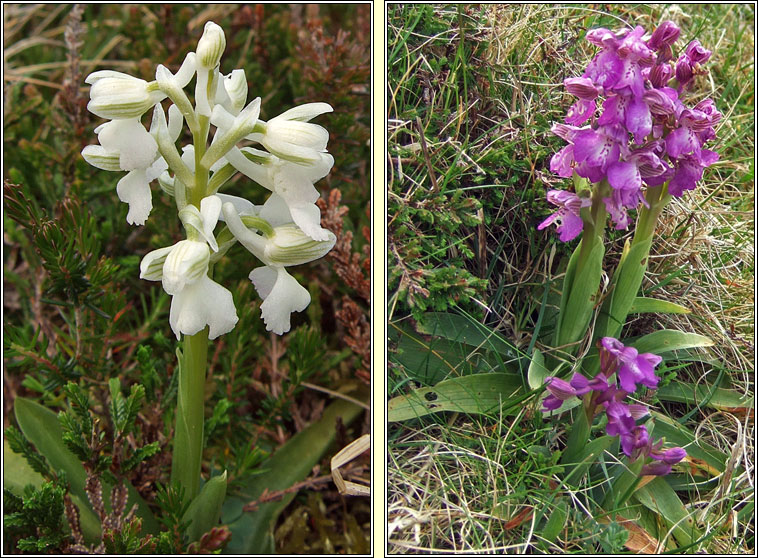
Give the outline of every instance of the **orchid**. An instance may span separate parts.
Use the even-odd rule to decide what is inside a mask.
[[[335,161],[327,151],[328,130],[309,121],[334,109],[327,103],[309,103],[289,109],[266,122],[261,119],[261,97],[247,101],[248,86],[244,71],[238,68],[223,76],[218,69],[227,43],[222,27],[207,21],[194,53],[189,53],[176,73],[159,64],[152,82],[110,70],[96,71],[85,79],[91,85],[89,111],[109,121],[96,128],[99,144],[84,147],[82,157],[98,169],[126,173],[115,186],[120,200],[128,204],[127,223],[144,226],[153,209],[151,183],[157,179],[161,193],[172,201],[187,237],[147,253],[140,263],[140,278],[160,283],[171,299],[169,325],[183,349],[176,352],[180,359],[172,479],[182,485],[190,499],[198,494],[203,440],[203,402],[208,342],[233,330],[239,319],[232,292],[213,279],[213,268],[238,241],[263,264],[248,275],[262,299],[261,314],[267,330],[281,336],[291,329],[290,313],[303,311],[311,301],[310,293],[285,268],[318,260],[334,247],[336,235],[320,226],[319,193],[314,184],[329,173]],[[221,191],[238,170],[271,193],[262,206]],[[185,122],[192,136],[192,142],[178,145]],[[194,105],[184,90],[194,78]],[[142,124],[142,117],[153,108],[149,129]],[[160,103],[170,101],[167,112]],[[254,141],[261,149],[248,146]]]
[[[266,122],[259,120],[261,101],[258,97],[246,105],[248,89],[243,69],[222,76],[217,69],[226,44],[222,28],[208,21],[195,53],[189,53],[176,74],[158,64],[155,81],[149,82],[109,69],[92,73],[86,81],[92,85],[89,109],[98,116],[112,119],[96,128],[99,144],[86,146],[81,155],[92,165],[105,170],[128,172],[117,184],[118,197],[129,205],[127,223],[143,226],[153,210],[151,184],[157,178],[165,194],[174,197],[180,216],[192,207],[206,227],[204,250],[195,238],[150,253],[144,259],[143,279],[162,280],[165,291],[173,297],[169,323],[176,335],[191,335],[209,325],[211,339],[232,329],[237,320],[230,292],[208,278],[209,265],[221,257],[212,233],[225,200],[218,191],[236,170],[272,192],[282,210],[260,214],[257,219],[274,219],[262,225],[268,228],[286,223],[294,233],[286,235],[279,231],[275,243],[282,251],[293,247],[303,234],[322,248],[309,261],[323,256],[334,245],[334,235],[320,226],[320,211],[315,203],[320,194],[313,185],[328,174],[335,161],[326,150],[329,135],[325,128],[309,121],[334,109],[326,103],[309,103],[288,110]],[[279,269],[274,280],[270,272],[256,271],[253,279],[264,300],[261,311],[269,329],[281,335],[289,330],[289,312],[304,310],[311,298],[280,265],[270,263],[270,269]],[[204,118],[217,129],[209,146],[183,145],[180,154],[175,147],[185,121],[196,136]],[[169,288],[169,267],[184,265],[200,271],[185,278],[181,288]],[[194,109],[183,90],[196,76]],[[142,125],[140,117],[154,107],[149,131]],[[268,151],[237,145],[242,140],[257,142]],[[250,214],[249,206],[237,200],[231,207]],[[160,102],[167,97],[174,103],[168,108],[168,120]],[[207,176],[208,187],[197,184],[198,173]],[[214,217],[204,209],[210,202],[217,210]],[[240,214],[226,220],[236,226]],[[200,302],[216,299],[219,303],[206,306]]]

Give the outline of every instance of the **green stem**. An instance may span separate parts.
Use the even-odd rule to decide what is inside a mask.
[[[208,342],[208,327],[194,335],[184,337],[184,349],[179,368],[178,397],[176,413],[176,421],[171,479],[172,483],[179,483],[185,490],[185,501],[191,501],[197,495],[199,488],[203,447],[204,409],[204,399]]]
[[[175,434],[173,450],[171,480],[184,488],[186,501],[192,501],[198,494],[200,480],[204,438],[204,396],[205,390],[208,344],[208,326],[198,333],[184,336],[183,352],[180,360]],[[199,209],[202,199],[206,196],[209,174],[209,168],[199,163],[206,151],[210,123],[208,117],[197,115],[196,125],[192,130],[195,153],[195,171],[193,179],[187,183],[187,202],[193,204]],[[193,234],[191,229],[187,231],[188,237]],[[213,275],[210,268],[208,274]]]
[[[668,193],[668,183],[647,189],[645,197],[650,207],[643,206],[640,210],[636,230],[632,242],[633,245],[649,238],[653,235],[659,217],[666,204],[670,201],[671,197]]]

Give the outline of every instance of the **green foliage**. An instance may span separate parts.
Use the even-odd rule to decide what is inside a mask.
[[[156,549],[156,544],[153,540],[153,536],[142,536],[142,519],[134,517],[119,529],[112,529],[106,530],[103,536],[103,544],[106,555],[117,555],[153,554]]]
[[[68,538],[64,525],[64,497],[66,490],[62,484],[51,481],[47,481],[38,488],[27,486],[22,497],[15,496],[9,490],[4,490],[4,513],[3,524],[6,531],[6,535],[17,539],[15,545],[21,552],[36,553],[45,553],[59,549]]]

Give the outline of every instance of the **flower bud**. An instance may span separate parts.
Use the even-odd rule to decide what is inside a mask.
[[[149,91],[147,82],[129,75],[118,72],[108,70],[91,73],[84,82],[91,84],[90,95],[91,99],[87,106],[88,110],[99,117],[109,119],[121,119],[138,118],[162,99],[163,95],[158,91]]]
[[[321,258],[331,250],[337,240],[333,232],[327,230],[327,240],[320,241],[314,240],[303,232],[300,228],[293,224],[287,224],[275,228],[273,237],[268,240],[265,250],[265,256],[269,263],[273,265],[291,266],[306,263]]]
[[[681,86],[683,86],[693,79],[693,70],[691,60],[685,55],[681,55],[677,61],[675,69],[675,76]]]
[[[222,79],[223,87],[231,102],[231,108],[237,113],[242,110],[247,99],[248,90],[248,86],[244,71],[241,69],[236,69]]]
[[[203,34],[198,43],[196,51],[196,60],[199,65],[206,69],[213,69],[218,65],[225,48],[226,44],[225,36],[222,27],[210,21],[205,24]]]
[[[596,99],[599,93],[597,86],[588,78],[582,77],[566,78],[563,83],[567,91],[571,94],[583,100],[592,100]]]

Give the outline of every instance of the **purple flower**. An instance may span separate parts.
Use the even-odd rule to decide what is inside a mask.
[[[660,87],[658,88],[646,90],[643,95],[643,99],[647,105],[651,113],[655,116],[659,116],[668,117],[676,112],[676,105],[675,100],[679,97],[674,89],[667,87]]]
[[[537,230],[542,230],[551,224],[556,223],[560,241],[567,242],[572,240],[582,232],[583,228],[583,222],[580,216],[580,208],[591,206],[591,200],[585,198],[581,198],[574,193],[557,190],[549,190],[547,193],[547,201],[561,208],[537,226]]]
[[[588,66],[583,76],[590,79],[594,83],[607,89],[614,87],[620,78],[624,70],[624,62],[613,50],[605,49],[595,56]]]
[[[584,123],[592,117],[596,109],[596,105],[595,101],[587,100],[582,100],[580,99],[571,106],[567,112],[565,120],[566,123],[574,125],[580,125]]]
[[[689,59],[692,64],[702,64],[706,62],[710,59],[712,52],[704,48],[697,39],[689,43],[685,50],[684,55]]]
[[[699,150],[705,140],[714,137],[713,127],[721,120],[721,114],[715,107],[711,99],[705,99],[692,109],[683,109],[678,116],[679,127],[670,133],[665,139],[666,151],[670,157],[675,158]]]
[[[678,447],[674,447],[664,451],[660,451],[660,449],[653,449],[649,455],[652,458],[670,465],[673,465],[683,460],[687,455],[686,451],[682,448]]]
[[[685,155],[676,160],[674,175],[669,183],[668,190],[670,194],[676,197],[680,197],[684,190],[693,190],[697,182],[702,179],[703,170],[719,159],[719,155],[712,151],[705,149],[701,149],[697,155],[693,154]]]
[[[611,436],[628,435],[635,429],[636,425],[635,420],[626,404],[618,401],[610,401],[605,406],[606,413],[608,420],[606,427],[606,433]]]
[[[672,21],[664,21],[646,40],[643,26],[616,32],[603,28],[587,31],[586,40],[600,48],[581,76],[564,79],[565,90],[576,97],[565,118],[565,123],[555,124],[551,130],[569,143],[553,155],[549,164],[551,171],[566,179],[577,175],[593,185],[607,180],[613,190],[602,199],[616,229],[626,229],[630,222],[629,210],[637,209],[640,203],[647,205],[643,194],[645,187],[656,187],[668,182],[670,194],[679,196],[702,179],[704,169],[719,158],[716,154],[703,148],[704,143],[716,137],[714,128],[722,118],[711,99],[706,99],[690,109],[678,98],[684,86],[703,70],[699,66],[712,56],[698,41],[691,41],[673,65],[673,46],[682,33]],[[572,240],[583,230],[579,209],[590,201],[581,201],[573,194],[552,194],[550,201],[561,209],[540,224],[540,229],[556,222],[562,240]],[[674,75],[679,82],[676,90],[668,85]]]
[[[663,440],[659,440],[656,444],[651,447],[648,454],[654,461],[644,466],[641,471],[641,475],[647,475],[662,476],[671,472],[672,466],[683,460],[687,455],[686,451],[682,448],[678,447],[671,448],[664,451],[659,451]]]
[[[644,139],[652,130],[652,119],[650,109],[643,99],[626,95],[618,94],[607,97],[603,104],[603,112],[598,120],[598,125],[604,126],[609,125],[624,125],[628,131],[634,135],[635,142],[639,144],[643,143]]]
[[[680,37],[680,29],[673,21],[663,21],[655,30],[647,43],[648,47],[658,52],[657,62],[664,62],[670,60],[673,56],[671,46]]]
[[[576,391],[569,383],[559,378],[550,376],[546,378],[545,385],[550,394],[543,401],[543,412],[558,409],[564,401],[576,396]]]
[[[602,127],[597,130],[587,129],[577,133],[574,142],[574,155],[577,163],[586,163],[590,166],[599,168],[603,173],[607,168],[609,164],[618,160],[620,152],[620,145],[618,139],[618,134],[608,127]]]
[[[593,390],[604,391],[608,388],[607,380],[601,376],[597,377],[590,381],[580,373],[574,373],[569,383],[559,378],[550,376],[545,379],[545,386],[549,394],[543,401],[543,411],[555,410],[560,407],[563,402],[573,397],[580,397],[588,393]]]
[[[656,58],[655,54],[642,39],[645,33],[645,29],[639,25],[633,30],[626,35],[618,47],[617,52],[621,57],[639,63],[644,66],[650,66],[655,63]]]
[[[650,443],[648,431],[644,425],[636,426],[629,432],[620,434],[620,440],[623,452],[633,460],[644,454]]]
[[[635,348],[625,346],[619,341],[610,337],[603,337],[601,341],[601,362],[607,365],[611,356],[615,358],[614,366],[618,366],[617,373],[621,388],[630,393],[636,391],[637,385],[641,384],[651,388],[656,388],[659,380],[654,371],[655,367],[663,360],[660,356],[649,353],[639,354]],[[602,351],[607,351],[608,355],[602,356]]]
[[[570,383],[574,389],[577,396],[582,396],[592,391],[594,391],[602,393],[609,389],[607,378],[601,374],[599,374],[591,380],[589,380],[581,374],[575,372]]]

